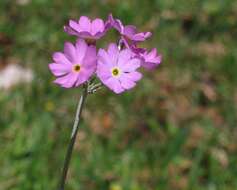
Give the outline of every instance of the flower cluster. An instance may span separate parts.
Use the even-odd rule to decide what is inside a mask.
[[[85,16],[81,16],[78,21],[70,20],[68,25],[64,27],[65,32],[70,35],[76,36],[78,38],[75,44],[68,42],[65,43],[63,52],[57,52],[52,55],[53,63],[49,64],[49,68],[51,71],[57,78],[54,82],[63,87],[68,88],[77,87],[90,80],[91,77],[96,74],[102,83],[114,92],[118,94],[130,89],[134,87],[138,81],[142,78],[142,74],[137,70],[141,67],[150,70],[154,68],[161,63],[161,55],[158,54],[155,48],[150,51],[143,48],[139,48],[139,44],[147,39],[151,36],[151,32],[138,32],[135,26],[131,25],[123,25],[119,19],[115,19],[110,14],[106,22],[99,18],[92,20]],[[109,43],[107,50],[103,49],[96,50],[96,41],[102,38],[112,27],[119,32],[120,36],[118,46],[114,43]]]

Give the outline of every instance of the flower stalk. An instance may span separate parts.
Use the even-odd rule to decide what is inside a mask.
[[[67,150],[66,156],[65,157],[64,164],[61,177],[59,183],[59,185],[58,190],[64,190],[66,180],[69,167],[69,166],[71,159],[73,149],[77,135],[78,129],[79,129],[79,125],[81,117],[82,110],[85,103],[86,98],[88,94],[88,84],[84,85],[83,91],[82,93],[78,104],[76,113],[73,127],[69,144]]]

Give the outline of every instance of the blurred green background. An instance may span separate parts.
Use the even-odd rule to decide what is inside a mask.
[[[110,12],[127,24],[136,24],[141,31],[153,31],[152,39],[144,43],[144,47],[156,47],[163,56],[163,63],[153,72],[144,72],[144,77],[133,90],[118,96],[105,89],[89,97],[83,113],[83,120],[77,140],[69,173],[67,185],[67,190],[186,190],[237,190],[237,110],[237,0],[128,0],[124,1],[110,0],[0,0],[0,64],[2,69],[13,59],[24,67],[32,69],[34,73],[33,83],[17,85],[8,90],[0,89],[0,190],[55,190],[62,166],[77,103],[80,93],[80,89],[65,90],[51,83],[54,79],[48,68],[53,51],[61,51],[65,40],[75,41],[75,37],[68,37],[63,31],[63,27],[70,18],[77,19],[82,15],[106,19]],[[115,40],[113,32],[101,45],[105,46],[110,39]]]

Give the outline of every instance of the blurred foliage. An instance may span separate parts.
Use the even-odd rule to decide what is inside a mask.
[[[2,64],[12,58],[18,59],[21,64],[34,70],[35,78],[32,84],[16,86],[9,91],[0,91],[0,190],[30,190],[55,189],[62,165],[69,137],[77,101],[80,93],[80,89],[64,90],[52,84],[53,78],[48,69],[52,52],[62,49],[65,40],[73,41],[75,38],[67,36],[62,30],[70,17],[76,19],[83,15],[106,18],[110,12],[128,24],[132,23],[138,26],[141,31],[152,30],[153,38],[144,44],[147,47],[155,46],[163,56],[163,63],[155,72],[144,72],[144,78],[135,89],[117,97],[105,88],[95,95],[90,96],[83,114],[84,119],[78,136],[68,179],[67,190],[82,189],[135,190],[161,190],[166,189],[181,190],[233,190],[237,189],[237,130],[236,126],[237,120],[237,47],[236,43],[237,29],[237,2],[233,0],[164,0],[103,0],[99,1],[93,0],[0,0],[0,52]]]

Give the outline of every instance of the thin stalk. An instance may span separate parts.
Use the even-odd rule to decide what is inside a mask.
[[[61,177],[59,182],[59,186],[58,190],[64,190],[66,180],[69,166],[71,159],[73,149],[77,135],[80,120],[82,111],[85,101],[86,98],[88,94],[88,87],[89,86],[85,85],[81,96],[78,104],[75,118],[73,127],[69,144],[67,150],[66,156],[64,162],[64,164]]]

